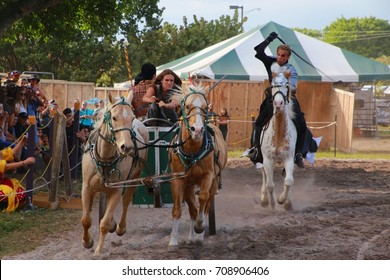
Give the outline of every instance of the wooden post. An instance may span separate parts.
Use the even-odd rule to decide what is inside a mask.
[[[72,132],[71,132],[74,137],[72,137],[72,141],[70,147],[72,147],[71,152],[69,156],[70,164],[71,169],[72,167],[71,174],[71,178],[76,179],[77,179],[77,168],[78,160],[79,154],[78,156],[79,151],[78,146],[79,148],[79,141],[77,137],[76,138],[76,133],[79,129],[79,117],[80,111],[79,113],[80,107],[80,103],[76,104],[75,105],[75,112],[73,112],[73,117]],[[70,152],[68,149],[68,153]]]
[[[125,58],[127,67],[128,73],[129,78],[131,87],[133,86],[131,69],[130,65],[129,56],[127,50],[128,43],[124,43],[124,39],[122,39],[124,54],[125,54]]]
[[[64,142],[63,140],[62,159],[62,169],[64,177],[64,182],[66,190],[66,194],[67,196],[71,196],[73,191],[71,179],[70,168],[70,163],[68,153],[68,147],[66,134],[65,125],[63,128],[63,133]]]
[[[36,144],[35,140],[36,136],[36,121],[35,116],[29,116],[28,119],[30,126],[28,132],[27,153],[27,157],[34,157],[35,148]],[[26,177],[26,199],[27,203],[25,208],[28,210],[32,210],[34,207],[32,203],[33,197],[33,192],[32,194],[33,189],[34,173],[34,166],[32,165],[28,166],[29,170],[29,171]]]
[[[51,158],[52,158],[53,153],[54,137],[55,124],[55,120],[52,115],[50,116],[53,118],[50,122],[48,127],[49,129],[49,136],[48,134],[49,140],[49,148],[47,152],[48,157]],[[51,175],[52,161],[50,161],[50,165],[47,172],[44,175],[45,179],[49,182],[51,181]],[[47,187],[48,187],[49,190],[51,186],[51,183],[49,183]]]
[[[53,209],[59,208],[58,207],[57,189],[58,185],[59,174],[61,163],[61,159],[62,153],[65,134],[64,135],[65,129],[65,122],[66,124],[65,116],[56,112],[54,117],[57,119],[57,123],[55,131],[54,139],[53,148],[51,171],[52,184],[50,189],[49,196],[49,200],[50,208]]]

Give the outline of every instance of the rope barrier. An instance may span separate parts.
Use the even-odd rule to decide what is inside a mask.
[[[237,121],[233,120],[229,120],[228,123],[232,122],[233,123],[254,123],[254,121],[238,121],[240,120]]]
[[[7,147],[2,149],[3,150],[4,150],[9,147],[19,142],[23,137],[24,136],[26,135],[28,131],[31,126],[31,123],[27,128],[21,135],[19,138],[18,138]]]
[[[246,119],[250,118],[251,119],[255,117],[255,115],[250,115],[246,116],[236,117],[229,116],[229,121],[239,119]],[[214,119],[218,120],[222,117],[220,115],[216,115],[212,116],[213,115],[209,116],[210,119]]]
[[[52,183],[50,182],[52,181],[48,181],[41,176],[35,179],[34,182],[39,179],[43,179],[46,183],[40,186],[33,188],[32,189],[21,192],[16,192],[12,194],[8,195],[4,194],[5,195],[0,195],[0,198],[7,197],[13,195],[15,196],[19,194],[24,194],[32,192],[42,188]],[[79,166],[81,163],[82,162],[78,162],[74,167],[70,169],[71,171],[75,168]],[[59,179],[65,175],[63,174],[58,177]],[[22,183],[22,181],[27,174],[28,172],[26,174],[21,181]],[[46,172],[47,168],[46,168],[45,172]],[[44,174],[44,173],[42,174],[43,176]],[[68,199],[67,203],[69,201]],[[49,164],[48,165],[49,167]]]
[[[44,126],[36,127],[39,129],[37,130],[42,130],[48,127],[50,124],[54,119],[54,117],[50,117],[50,121]]]
[[[327,123],[327,122],[313,122],[316,123],[326,123],[328,124],[324,126],[315,127],[311,126],[307,126],[308,128],[313,129],[322,129],[330,127],[337,124],[336,123],[336,122]]]
[[[236,145],[240,143],[244,142],[250,139],[252,137],[246,137],[248,138],[244,138],[244,139],[234,143],[229,143],[229,145]]]

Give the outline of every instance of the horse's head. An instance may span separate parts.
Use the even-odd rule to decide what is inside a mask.
[[[191,85],[188,89],[181,102],[181,110],[183,121],[187,129],[190,133],[191,137],[194,141],[202,141],[204,132],[207,121],[208,104],[204,87],[199,85]]]
[[[105,134],[103,131],[101,132],[104,136],[111,144],[116,145],[117,152],[122,155],[128,155],[134,151],[134,133],[132,129],[133,121],[135,118],[131,105],[131,98],[133,94],[129,93],[130,98],[121,97],[119,98],[113,98],[111,94],[109,94],[108,105],[104,114],[102,121],[105,125]]]
[[[288,79],[291,73],[287,72],[283,72],[285,73],[273,73],[272,88],[272,95],[274,108],[279,111],[285,104],[286,106],[289,101],[289,94]]]

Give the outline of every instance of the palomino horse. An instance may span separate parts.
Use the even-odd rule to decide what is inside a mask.
[[[261,204],[264,208],[270,204],[273,210],[275,206],[273,171],[274,163],[281,161],[283,162],[285,170],[284,189],[278,199],[278,203],[284,205],[285,210],[290,210],[292,206],[289,195],[290,189],[294,182],[293,176],[295,147],[297,138],[297,132],[292,120],[294,116],[292,109],[292,103],[290,99],[290,94],[288,86],[288,73],[281,73],[274,76],[272,83],[273,116],[262,132],[261,139],[261,149],[263,156],[263,160],[264,168],[262,169],[263,181],[261,192]]]
[[[169,246],[170,251],[178,249],[178,240],[179,220],[182,214],[182,203],[183,199],[188,205],[191,222],[189,235],[187,241],[192,242],[196,240],[203,241],[204,233],[204,222],[205,218],[208,214],[215,195],[221,183],[221,173],[227,162],[227,145],[223,138],[222,134],[218,127],[212,124],[208,124],[207,114],[208,112],[208,104],[203,86],[191,85],[185,95],[177,94],[173,97],[180,99],[182,118],[178,133],[173,140],[176,144],[177,148],[170,149],[169,153],[171,158],[170,165],[172,172],[185,172],[186,176],[173,179],[171,186],[174,206],[172,210],[173,224]],[[196,202],[196,193],[195,186],[199,187],[198,197],[199,201],[199,209]]]
[[[100,237],[98,245],[94,253],[95,256],[99,256],[102,252],[106,235],[109,231],[114,232],[116,227],[116,234],[120,236],[126,232],[126,220],[127,210],[136,188],[132,187],[125,189],[122,199],[122,213],[120,222],[117,226],[113,217],[115,209],[121,198],[122,188],[110,188],[106,187],[107,183],[117,182],[139,177],[147,155],[147,150],[140,143],[148,143],[149,139],[149,135],[145,127],[140,121],[136,119],[131,106],[132,93],[130,93],[128,101],[123,97],[117,102],[109,93],[109,102],[102,118],[96,123],[95,128],[92,132],[86,145],[82,161],[82,173],[83,177],[82,192],[82,200],[83,214],[81,220],[82,225],[84,229],[83,236],[83,246],[86,248],[91,248],[94,242],[89,230],[91,226],[91,214],[94,196],[98,192],[104,192],[106,195],[106,209],[100,223]]]

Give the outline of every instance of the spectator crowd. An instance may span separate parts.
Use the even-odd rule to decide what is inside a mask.
[[[104,100],[98,100],[94,110],[87,108],[87,102],[83,100],[81,107],[77,105],[73,108],[59,108],[58,103],[54,99],[49,100],[39,84],[40,80],[36,74],[31,74],[25,75],[16,70],[14,70],[1,77],[0,96],[0,210],[4,209],[9,212],[15,211],[21,204],[25,197],[22,193],[23,187],[14,177],[13,173],[21,173],[25,172],[32,167],[36,159],[40,158],[47,166],[51,156],[50,147],[51,128],[50,124],[56,111],[63,113],[66,118],[66,134],[68,142],[68,153],[72,152],[75,148],[79,151],[82,144],[85,143],[92,128],[94,123],[100,116],[99,112],[101,112],[105,105]],[[30,124],[35,124],[36,133],[30,133],[35,137],[34,155],[29,157],[27,147]],[[74,130],[74,115],[78,110],[80,122],[78,126]],[[77,159],[80,163],[82,154],[79,152]],[[77,99],[74,104],[80,104]],[[80,141],[73,141],[76,139]]]

